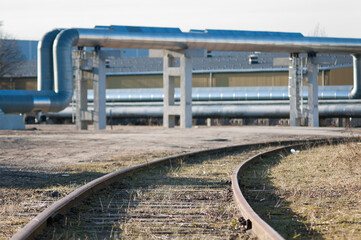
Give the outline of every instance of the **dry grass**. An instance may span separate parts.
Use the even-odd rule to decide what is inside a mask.
[[[71,180],[67,177],[62,176],[63,172],[47,172],[29,171],[25,172],[13,170],[11,171],[6,171],[2,170],[0,174],[0,186],[0,240],[8,239],[28,222],[52,203],[69,193],[80,185],[75,180]]]
[[[70,165],[64,168],[65,171],[70,172],[82,173],[87,172],[107,173],[115,171],[120,169],[129,167],[148,162],[165,157],[176,154],[177,153],[163,152],[152,152],[140,153],[134,152],[136,153],[130,154],[131,153],[113,156],[110,160],[95,161],[91,161],[77,164]]]
[[[54,202],[63,197],[82,185],[92,180],[105,174],[119,169],[154,160],[172,154],[168,152],[161,152],[159,153],[138,153],[115,156],[109,160],[105,161],[91,161],[67,166],[61,169],[11,169],[2,168],[0,171],[0,240],[8,239],[39,213]]]
[[[302,225],[306,232],[312,233],[311,238],[321,238],[337,239],[341,238],[354,239],[360,238],[360,226],[361,172],[360,167],[361,145],[354,143],[336,146],[330,146],[302,151],[298,154],[288,156],[283,160],[276,158],[264,168],[259,168],[252,173],[252,177],[268,181],[272,188],[277,187],[277,191],[272,191],[275,195],[274,209],[267,213],[270,217],[275,215],[284,216],[283,207],[291,214],[293,219]],[[74,165],[55,171],[29,171],[14,175],[15,169],[7,174],[0,173],[1,188],[0,193],[0,239],[7,239],[39,212],[56,200],[83,184],[106,173],[130,166],[146,162],[169,155],[169,153],[147,153],[118,156],[106,161],[100,161],[86,162]],[[186,179],[199,181],[203,176],[210,183],[220,181],[227,185],[228,178],[235,164],[242,160],[238,155],[225,157],[218,162],[202,160],[203,164],[199,168],[194,165],[182,164],[178,166],[172,166],[167,170],[163,170],[172,181],[182,179],[184,184]],[[165,195],[170,190],[166,182],[163,190],[161,185],[157,186],[158,190],[153,189],[153,185],[149,187],[129,190],[125,193],[128,205],[125,209],[127,215],[137,215],[139,210],[156,214],[160,216],[167,214],[167,210],[133,204],[141,199],[152,199],[165,205],[174,200],[184,198],[190,202],[207,197],[195,192],[191,194],[181,190],[172,195]],[[210,229],[239,227],[234,206],[229,202],[218,208],[204,203],[199,209],[184,206],[190,215],[202,213],[206,219],[227,219],[223,224],[215,223],[203,223],[183,218],[192,225],[180,225],[186,228],[200,228],[205,227]],[[144,225],[147,220],[146,216],[143,222],[123,218],[115,222],[108,233],[110,238],[119,234],[132,234]],[[104,213],[115,204],[114,200],[101,195],[97,196],[100,207],[99,213]],[[266,201],[259,191],[268,192],[267,185],[263,183],[254,190],[254,197],[262,206]],[[224,202],[229,200],[229,194],[227,190],[214,195],[213,202]],[[289,236],[302,239],[305,235],[295,231]],[[150,228],[144,228],[144,233],[157,238]],[[156,231],[162,232],[168,230],[161,223]],[[226,165],[226,161],[233,162],[231,166]],[[224,168],[224,173],[218,172],[219,168]],[[173,182],[173,190],[177,190]],[[169,222],[174,217],[170,215]],[[174,231],[181,233],[182,229]],[[63,177],[63,173],[70,176]],[[119,192],[113,194],[118,197]],[[116,229],[123,229],[120,233]]]
[[[230,178],[235,166],[260,150],[217,158],[201,157],[181,161],[160,167],[145,170],[134,175],[128,176],[104,190],[95,194],[84,204],[73,209],[66,219],[47,229],[41,239],[57,239],[61,238],[78,239],[117,239],[121,238],[138,239],[165,239],[171,237],[175,239],[182,239],[186,237],[190,239],[248,239],[253,237],[245,232],[238,219],[240,216],[238,210],[233,202],[230,187]]]
[[[276,194],[279,200],[278,208],[288,207],[293,213],[299,216],[298,220],[305,224],[310,232],[316,232],[320,234],[320,238],[331,239],[361,239],[361,147],[360,143],[349,143],[335,146],[327,146],[306,150],[296,154],[292,154],[281,160],[279,164],[271,168],[269,172],[269,176],[273,185],[277,188]],[[296,234],[295,237],[301,236]]]

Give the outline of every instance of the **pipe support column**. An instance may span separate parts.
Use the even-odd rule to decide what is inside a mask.
[[[93,118],[94,130],[102,130],[106,128],[106,93],[105,95],[106,84],[105,60],[102,56],[100,48],[96,48],[93,59],[94,68],[93,69],[93,78],[94,100],[94,109]]]
[[[87,63],[87,55],[86,57],[87,52],[80,50],[73,52],[73,56],[75,60],[75,83],[76,105],[76,126],[77,130],[88,130],[88,121],[91,120],[88,116],[87,86],[86,71],[85,71]]]
[[[300,84],[302,80],[300,75],[300,71],[302,71],[302,69],[300,69],[301,64],[301,60],[298,55],[297,53],[294,53],[290,55],[289,76],[289,87],[290,109],[290,126],[300,126],[301,124],[301,120],[302,116],[301,107]]]
[[[308,113],[307,111],[308,117],[308,126],[311,127],[319,127],[319,119],[318,98],[318,67],[314,62],[315,57],[313,56],[308,56],[307,61],[307,70],[306,77],[308,84]]]
[[[175,58],[168,53],[168,51],[164,51],[163,64],[163,92],[164,90],[163,105],[164,109],[163,114],[163,126],[166,128],[173,128],[175,125],[175,115],[171,113],[170,108],[174,106],[175,102],[174,100],[175,84],[175,77],[170,74],[170,69],[174,68],[175,66]]]
[[[173,128],[175,125],[175,116],[180,115],[180,128],[192,128],[192,70],[191,59],[183,52],[176,52],[172,51],[164,50],[163,55],[163,75],[164,101],[163,105],[164,109],[163,114],[163,126],[167,128]],[[180,105],[175,105],[174,95],[175,91],[175,77],[180,77]],[[180,65],[178,68],[176,65],[176,58],[180,58]]]
[[[181,109],[180,118],[180,127],[183,128],[191,128],[192,126],[192,69],[191,58],[188,57],[184,55],[183,54],[180,58],[180,88],[181,94],[180,98],[181,98],[180,104]]]

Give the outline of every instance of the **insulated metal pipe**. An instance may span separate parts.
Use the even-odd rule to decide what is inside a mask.
[[[44,35],[44,36],[38,44],[38,61],[37,70],[38,74],[37,89],[38,91],[47,90],[53,90],[53,84],[54,80],[53,73],[53,44],[56,37],[60,31],[59,29],[54,29],[56,30],[51,31]]]
[[[0,90],[0,108],[6,113],[27,113],[35,111],[44,111],[42,112],[50,111],[54,109],[50,108],[51,100],[55,100],[59,98],[54,91],[40,91],[18,90]],[[63,110],[68,104],[62,108]]]
[[[354,54],[353,57],[353,80],[354,78],[353,87],[351,91],[350,90],[349,98],[354,99],[360,99],[361,97],[361,54]]]
[[[361,53],[361,39],[341,38],[313,37],[305,37],[301,34],[297,33],[288,33],[266,32],[239,31],[228,31],[206,30],[203,32],[186,32],[170,33],[166,32],[162,33],[130,32],[118,31],[111,26],[108,28],[82,29],[76,29],[79,34],[79,39],[78,46],[117,48],[158,49],[178,50],[187,49],[206,49],[210,51],[251,51],[274,52],[321,53],[335,53],[352,54]]]
[[[192,113],[193,117],[228,117],[249,118],[253,117],[268,118],[288,118],[290,112],[289,101],[247,101],[245,102],[230,102],[194,103],[192,106]],[[107,115],[109,118],[111,112],[113,117],[163,117],[163,105],[160,103],[150,103],[136,104],[107,104]],[[320,117],[361,117],[361,101],[358,100],[336,101],[330,101],[320,102],[319,107],[319,113]],[[66,108],[66,109],[58,113],[47,113],[46,115],[50,117],[71,117],[73,113],[71,106]],[[88,107],[92,110],[92,104]]]
[[[192,101],[236,101],[245,100],[243,101],[252,100],[287,100],[289,99],[287,86],[279,86],[275,87],[214,87],[210,88],[206,87],[198,88],[192,88]],[[159,102],[163,101],[163,88],[144,88],[142,89],[106,89],[106,102]],[[320,86],[318,90],[319,99],[348,99],[351,86]],[[93,90],[88,90],[87,96],[89,102],[92,102],[94,98]],[[175,88],[175,100],[180,101],[180,92],[179,88]],[[308,91],[307,87],[304,87],[303,92],[303,99],[307,99]]]
[[[77,46],[117,48],[134,48],[180,50],[189,49],[206,49],[212,51],[252,51],[275,52],[322,53],[336,53],[353,54],[357,57],[361,52],[361,39],[313,37],[306,37],[298,33],[288,33],[266,32],[208,30],[200,31],[182,32],[178,29],[173,29],[161,32],[159,28],[147,28],[147,32],[137,27],[127,27],[112,26],[92,29],[66,29],[57,34],[53,44],[53,66],[51,67],[51,59],[48,45],[55,35],[57,30],[51,32],[44,36],[44,43],[40,49],[40,56],[39,63],[40,68],[39,88],[45,93],[21,92],[17,93],[0,91],[0,107],[4,112],[13,111],[21,112],[38,111],[59,111],[67,106],[71,99],[73,88],[73,80],[71,52],[73,46]],[[350,96],[355,98],[360,96],[360,87],[359,60],[357,60],[354,84],[354,89]],[[50,81],[51,69],[53,69],[54,83],[52,92]],[[10,93],[15,93],[11,98]],[[33,103],[28,103],[31,99]],[[12,101],[8,102],[10,97]]]
[[[40,45],[40,56],[38,63],[40,67],[39,71],[40,75],[38,79],[40,91],[10,90],[0,90],[0,108],[6,113],[24,113],[36,111],[41,111],[45,112],[50,111],[56,112],[61,110],[68,106],[72,98],[73,92],[72,52],[72,47],[78,42],[78,34],[76,30],[69,29],[64,31],[54,30],[45,35]],[[51,44],[51,52],[49,47]],[[53,62],[53,66],[49,65]]]

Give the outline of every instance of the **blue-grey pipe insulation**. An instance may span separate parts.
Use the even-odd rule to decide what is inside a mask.
[[[192,101],[231,101],[264,100],[289,100],[288,86],[278,86],[276,87],[206,87],[192,88]],[[163,88],[140,88],[138,89],[106,89],[106,102],[163,102]],[[320,100],[327,99],[348,99],[352,86],[319,86],[318,93]],[[175,101],[180,101],[180,88],[175,88]],[[88,90],[88,102],[92,102],[94,98],[93,94],[93,90]],[[308,92],[308,88],[303,86],[303,98],[307,100]]]
[[[282,101],[248,101],[216,102],[195,102],[192,106],[192,117],[216,117],[253,118],[288,118],[290,113],[289,101]],[[147,103],[107,103],[107,116],[110,117],[110,110],[112,117],[117,118],[146,117],[163,117],[163,103],[149,102]],[[319,117],[361,117],[361,100],[321,100],[319,104]],[[71,118],[74,114],[74,108],[68,107],[64,110],[57,113],[47,113],[47,117],[64,118]],[[90,103],[89,110],[91,111],[93,106]]]
[[[131,48],[146,49],[164,49],[173,50],[196,49],[206,49],[210,51],[250,51],[273,52],[302,53],[335,53],[352,54],[354,58],[354,86],[349,95],[350,98],[360,98],[360,87],[361,82],[360,69],[361,39],[314,37],[305,37],[299,33],[256,32],[245,31],[202,30],[183,32],[176,28],[158,28],[112,26],[108,27],[99,27],[92,29],[75,29],[55,30],[46,34],[39,45],[39,53],[40,57],[38,61],[39,69],[38,79],[40,91],[10,91],[4,90],[0,91],[0,108],[6,113],[15,112],[22,113],[34,111],[51,112],[60,111],[69,105],[73,94],[72,47],[76,46],[81,47]],[[52,54],[49,49],[52,44]]]
[[[54,80],[53,63],[53,44],[56,37],[60,32],[59,28],[54,30],[49,32],[45,34],[38,44],[38,63],[42,63],[37,65],[38,78],[37,85],[37,89],[38,91],[47,90],[54,90],[53,85],[54,83],[53,78]]]
[[[361,54],[354,54],[353,57],[353,74],[354,78],[353,87],[349,94],[349,98],[354,99],[360,99],[361,97]]]

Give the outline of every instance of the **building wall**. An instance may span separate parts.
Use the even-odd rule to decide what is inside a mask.
[[[193,74],[192,85],[194,87],[211,87],[211,82],[213,87],[226,87],[249,86],[288,86],[288,72],[256,72],[254,73],[218,73],[212,74],[212,82],[210,79],[211,74]],[[110,89],[119,88],[163,88],[163,77],[160,75],[142,75],[120,76],[107,76],[106,87]],[[346,68],[339,68],[325,71],[325,85],[353,85],[353,67],[348,67]],[[0,81],[0,89],[15,89],[36,90],[37,87],[36,78],[2,78]],[[322,85],[322,72],[319,72],[318,77],[319,85]],[[92,80],[88,79],[88,88],[92,89]],[[176,87],[179,87],[179,78],[175,78],[175,83]]]
[[[107,88],[163,88],[163,76],[159,74],[160,75],[144,75],[122,76],[107,76]],[[209,79],[210,80],[209,74],[193,74],[192,79],[192,87],[210,87]],[[179,88],[180,80],[176,76],[175,81],[175,86]]]
[[[288,85],[288,72],[258,72],[256,73],[229,73],[215,74],[213,75],[214,79],[215,87],[219,87],[248,86],[281,86]]]
[[[330,78],[326,85],[352,85],[353,83],[353,67],[348,67],[346,68],[342,68],[332,69],[330,72]]]
[[[9,90],[13,89],[20,90],[36,90],[37,88],[37,80],[38,79],[29,77],[30,78],[0,78],[0,89],[4,89]]]
[[[107,76],[106,81],[106,87],[110,89],[113,88],[161,88],[163,84],[162,75],[134,75],[132,76]]]

